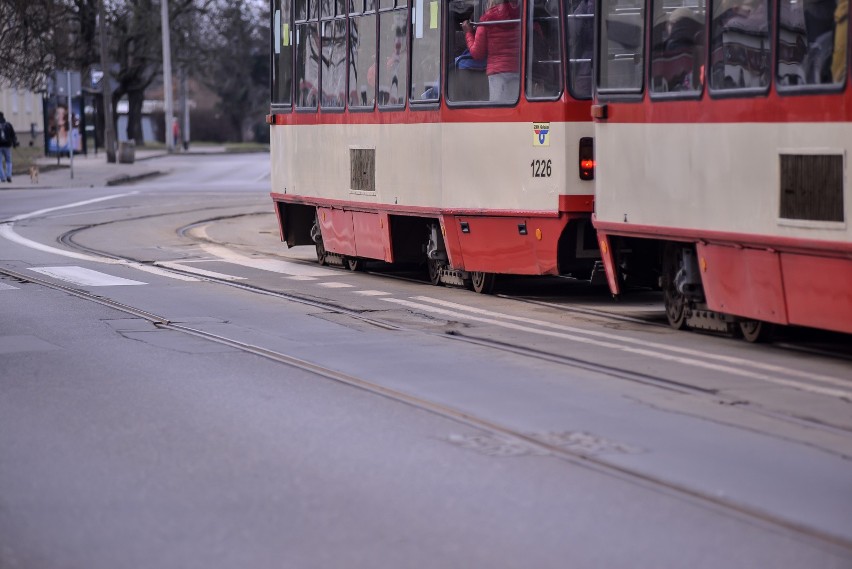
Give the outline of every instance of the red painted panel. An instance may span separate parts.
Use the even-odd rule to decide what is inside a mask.
[[[612,255],[612,251],[608,236],[602,232],[598,232],[598,243],[601,253],[602,260],[604,264],[607,279],[610,290],[613,295],[618,295],[620,291],[615,263]]]
[[[318,213],[323,242],[326,251],[336,253],[343,255],[355,256],[356,255],[352,212],[348,212],[340,209],[322,208],[318,208]]]
[[[360,257],[375,259],[387,260],[384,244],[386,240],[382,238],[386,230],[382,225],[379,213],[351,212],[354,232],[355,250],[355,254]]]
[[[848,89],[842,92],[801,95],[782,95],[773,90],[764,96],[746,96],[715,99],[704,94],[702,98],[693,100],[664,100],[652,101],[646,95],[643,100],[632,102],[606,102],[608,115],[606,119],[594,119],[598,122],[614,124],[621,123],[669,124],[674,123],[748,123],[845,122],[852,121],[852,90]]]
[[[698,259],[701,277],[708,306],[713,310],[759,320],[783,324],[788,323],[779,253],[769,250],[749,249],[727,246],[697,243]]]
[[[464,266],[464,258],[462,252],[460,240],[460,230],[459,225],[456,221],[454,216],[450,215],[441,215],[441,226],[448,256],[449,265],[456,269],[462,269]]]
[[[781,264],[787,296],[787,303],[790,322],[794,324],[838,331],[852,334],[852,260],[793,254],[781,254]]]
[[[380,219],[380,226],[383,230],[381,234],[383,251],[384,251],[384,260],[387,262],[394,262],[394,257],[393,253],[390,217],[388,213],[381,210],[378,214]]]
[[[449,107],[444,103],[439,108],[419,109],[359,111],[309,112],[282,112],[274,115],[274,126],[328,124],[407,124],[430,123],[500,123],[523,122],[591,122],[590,110],[592,101],[578,101],[570,99],[569,95],[564,95],[561,101],[528,101],[522,98],[517,105],[510,107],[475,106],[471,107]]]
[[[706,230],[690,228],[643,225],[610,221],[601,221],[595,218],[593,224],[598,231],[604,231],[609,235],[618,235],[630,237],[648,238],[687,242],[703,241],[718,244],[728,244],[754,248],[774,249],[785,252],[808,253],[816,252],[821,256],[836,256],[852,259],[852,241],[836,241],[814,240],[759,234],[753,234]]]
[[[559,212],[588,212],[590,213],[594,211],[594,195],[559,195]]]
[[[568,217],[528,219],[520,217],[481,217],[459,216],[454,219],[450,218],[449,223],[455,225],[462,256],[463,266],[459,267],[469,271],[479,271],[496,273],[537,275],[544,274],[558,274],[557,253],[558,241],[562,231],[568,221]],[[527,235],[521,235],[517,226],[526,222]],[[464,233],[460,228],[463,222],[468,223],[469,233]],[[541,238],[537,238],[537,230],[540,230]]]

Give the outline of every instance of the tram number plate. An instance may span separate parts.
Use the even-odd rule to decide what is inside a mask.
[[[532,176],[535,177],[551,177],[552,171],[552,162],[550,159],[546,160],[542,160],[536,159],[531,162]]]

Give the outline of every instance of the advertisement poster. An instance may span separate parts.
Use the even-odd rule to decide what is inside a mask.
[[[85,153],[85,141],[83,135],[84,129],[81,97],[73,97],[71,113],[68,112],[68,99],[52,97],[45,99],[45,143],[46,153],[50,155],[61,154],[68,154],[73,146],[74,153]]]

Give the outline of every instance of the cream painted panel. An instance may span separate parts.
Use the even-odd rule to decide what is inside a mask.
[[[581,182],[577,175],[577,155],[580,136],[591,136],[592,123],[551,123],[550,147],[534,147],[532,123],[438,124],[340,125],[318,125],[272,128],[272,191],[365,203],[380,203],[437,208],[475,208],[555,211],[561,193],[593,194],[594,182]],[[376,148],[376,195],[350,192],[349,151],[351,147]],[[552,177],[534,179],[530,163],[535,159],[552,161]]]
[[[598,219],[609,221],[627,221],[632,224],[687,228],[802,238],[849,241],[852,236],[849,221],[852,214],[848,160],[852,142],[852,126],[847,123],[817,124],[728,124],[628,125],[599,124],[596,131],[598,192],[596,206]],[[844,197],[846,223],[841,227],[796,227],[779,223],[779,153],[783,151],[802,152],[831,152],[845,150]]]

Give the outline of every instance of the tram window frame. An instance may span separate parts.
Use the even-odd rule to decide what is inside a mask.
[[[476,26],[477,16],[482,16],[486,10],[479,9],[483,0],[440,0],[447,3],[445,11],[445,23],[446,33],[443,47],[446,55],[442,71],[446,79],[442,91],[448,106],[454,108],[509,108],[517,106],[521,100],[524,85],[521,80],[523,76],[523,60],[525,43],[524,30],[526,13],[523,9],[523,0],[517,0],[519,15],[518,19],[495,21],[490,22],[485,25],[496,25],[510,23],[518,25],[518,48],[517,52],[518,72],[518,89],[517,96],[512,102],[504,102],[490,101],[486,68],[482,70],[485,80],[485,97],[481,99],[455,99],[450,95],[455,85],[455,76],[450,72],[463,70],[455,68],[456,51],[451,48],[458,47],[453,40],[459,34],[454,34],[459,28],[461,22],[467,19]],[[449,5],[453,3],[468,3],[472,5],[472,12],[470,18],[459,19],[456,23],[451,16],[454,12]],[[460,37],[465,49],[458,53],[464,53],[467,47],[463,32]],[[465,82],[460,82],[458,86],[464,86]]]
[[[270,13],[272,36],[270,55],[270,107],[272,111],[288,113],[292,111],[294,100],[294,63],[295,47],[293,43],[294,28],[293,23],[293,13],[295,1],[289,0],[270,0],[271,9]],[[286,67],[289,72],[289,89],[286,89],[288,96],[286,101],[278,98],[282,91],[279,86],[281,63],[281,48],[287,48],[288,55],[284,58]],[[286,14],[281,4],[286,4]],[[283,43],[285,33],[287,37],[286,43]],[[285,15],[287,19],[283,22]],[[277,53],[276,48],[280,49]]]
[[[522,47],[523,55],[525,55],[526,63],[524,67],[524,95],[526,100],[535,102],[540,101],[550,101],[559,100],[564,92],[566,73],[564,67],[564,21],[562,14],[562,0],[528,0],[528,6],[529,10],[526,21],[526,41]],[[534,91],[535,83],[534,63],[531,59],[536,56],[535,44],[536,32],[534,28],[536,23],[544,20],[551,20],[556,22],[556,55],[559,59],[551,60],[539,60],[535,63],[542,64],[556,64],[555,81],[551,82],[557,86],[557,90],[541,96],[530,94]],[[556,5],[556,15],[549,15],[544,18],[536,18],[535,13],[538,1],[545,5],[549,1]],[[553,47],[547,42],[548,51],[552,51]],[[547,39],[543,34],[542,39]]]
[[[378,0],[377,21],[378,19],[377,36],[378,42],[376,72],[376,106],[381,111],[400,111],[405,109],[409,98],[410,64],[410,10],[407,0]],[[405,49],[405,61],[399,65],[398,69],[402,71],[402,76],[405,80],[404,93],[400,98],[400,103],[382,103],[382,90],[383,76],[387,69],[387,65],[380,65],[379,62],[386,61],[382,45],[383,29],[383,22],[387,18],[394,18],[396,13],[405,11],[403,27],[394,29],[401,29],[405,31],[405,39],[400,43]],[[402,92],[397,82],[397,93]]]
[[[785,84],[781,83],[780,69],[782,52],[781,48],[782,32],[782,24],[781,20],[783,15],[782,4],[785,0],[779,0],[776,7],[777,21],[776,25],[777,29],[772,74],[777,92],[782,96],[833,93],[843,92],[849,80],[850,68],[849,64],[851,39],[849,35],[852,30],[847,24],[846,62],[843,71],[843,79],[839,82],[819,83]],[[834,24],[834,35],[837,31],[837,22],[835,18],[836,5],[831,20]],[[836,37],[832,35],[832,48],[836,46]],[[829,73],[832,69],[832,62],[829,58]]]
[[[300,104],[299,85],[305,78],[298,75],[299,71],[299,52],[302,30],[314,26],[316,30],[315,34],[320,35],[319,22],[318,13],[318,0],[295,0],[294,5],[293,31],[294,35],[294,70],[293,75],[294,89],[293,106],[296,112],[303,113],[316,113],[319,109],[321,80],[321,71],[318,65],[313,105],[307,104]],[[304,15],[299,13],[300,7],[304,7]],[[303,73],[307,73],[307,62]]]
[[[646,43],[647,27],[647,8],[644,1],[634,2],[635,6],[630,7],[631,12],[623,15],[638,15],[637,21],[641,26],[638,34],[639,42],[633,46],[636,50],[633,54],[634,65],[638,65],[638,73],[634,73],[638,79],[638,86],[629,86],[601,87],[601,79],[604,68],[603,61],[609,62],[609,53],[605,59],[601,53],[605,47],[604,43],[609,37],[604,32],[604,23],[610,21],[603,16],[607,13],[604,9],[609,0],[600,0],[596,7],[595,51],[593,56],[594,62],[594,89],[601,100],[626,100],[633,101],[642,99],[646,88],[647,66],[647,47]],[[612,61],[622,60],[629,61],[627,57],[617,58],[615,53]],[[639,61],[635,62],[638,56]],[[617,2],[621,0],[613,0]]]
[[[343,32],[342,48],[343,52],[343,59],[336,73],[342,73],[342,95],[338,104],[326,103],[325,86],[326,75],[332,76],[332,72],[326,73],[326,64],[320,65],[319,109],[323,112],[339,113],[345,110],[348,97],[347,83],[349,54],[349,29],[347,17],[346,0],[320,0],[321,10],[324,10],[323,6],[333,8],[329,14],[322,13],[319,23],[320,41],[320,58],[322,62],[329,61],[331,57],[326,57],[326,31],[328,27],[335,28],[341,28]]]
[[[704,6],[687,6],[682,3],[678,8],[671,10],[665,14],[657,14],[657,9],[666,10],[663,6],[664,0],[651,0],[650,5],[649,22],[651,22],[649,51],[647,61],[647,90],[652,100],[667,100],[700,99],[703,95],[707,82],[706,76],[708,44],[707,38],[709,26],[707,17],[709,13],[708,0],[697,0],[698,3],[704,2]],[[695,34],[700,34],[700,42],[693,42],[694,49],[699,50],[700,56],[693,59],[698,63],[698,68],[693,67],[693,74],[697,73],[698,77],[693,76],[692,81],[699,81],[698,88],[669,91],[657,91],[654,86],[654,71],[657,52],[655,41],[658,26],[670,20],[671,15],[679,9],[687,9],[693,13],[704,10],[704,21],[700,22],[696,19],[683,15],[675,25],[688,19],[700,24]],[[715,0],[709,0],[710,4]]]
[[[767,28],[766,35],[768,48],[766,57],[768,67],[766,85],[754,87],[719,87],[714,85],[713,76],[713,50],[715,15],[715,1],[711,2],[708,12],[707,28],[705,82],[707,91],[713,99],[734,98],[742,98],[764,96],[770,91],[774,82],[776,53],[773,30],[776,18],[775,11],[776,5],[773,0],[762,0],[766,6],[766,16]]]
[[[409,34],[409,46],[408,50],[409,64],[408,94],[409,108],[413,110],[422,110],[433,109],[439,106],[442,92],[441,83],[442,83],[443,39],[444,15],[443,4],[442,0],[412,0],[409,12],[410,27]],[[418,5],[423,7],[421,18],[423,27],[422,31],[426,31],[425,22],[432,22],[431,8],[436,5],[438,9],[437,20],[437,69],[437,86],[434,97],[424,98],[415,98],[413,94],[415,73],[415,40],[423,38],[416,38],[418,21],[416,15]],[[425,17],[427,12],[425,7],[429,3],[429,18]]]
[[[352,42],[352,25],[357,21],[371,19],[373,24],[373,33],[372,52],[371,59],[375,62],[378,52],[378,19],[377,0],[352,0],[354,5],[356,1],[360,6],[361,13],[354,13],[350,12],[348,19],[348,41]],[[353,66],[357,64],[352,61],[352,46],[350,42],[348,50],[349,60],[347,66],[347,109],[353,112],[372,112],[376,109],[377,95],[377,90],[375,80],[373,85],[371,102],[366,105],[353,105],[351,102]],[[367,66],[367,73],[369,76],[369,66]],[[366,81],[369,86],[369,79]]]
[[[595,74],[594,67],[595,37],[595,12],[598,4],[593,0],[584,0],[591,6],[591,13],[568,13],[568,3],[572,0],[565,0],[561,6],[563,13],[563,24],[564,60],[564,73],[567,89],[572,98],[576,100],[592,100],[594,93]],[[573,32],[571,30],[573,26],[569,25],[570,20],[589,19],[589,25],[590,45],[588,45],[588,92],[580,93],[575,80],[579,74],[574,75],[572,63],[585,63],[585,58],[573,58],[572,45]]]

